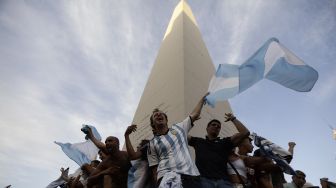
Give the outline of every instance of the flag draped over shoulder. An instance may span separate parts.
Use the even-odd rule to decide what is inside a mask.
[[[91,161],[96,159],[97,154],[99,150],[94,144],[91,140],[86,140],[86,141],[78,143],[70,144],[72,143],[66,143],[54,142],[57,144],[61,147],[63,151],[68,157],[74,161],[80,166],[81,166],[86,163],[90,164]],[[100,135],[94,126],[89,126],[92,130],[93,134],[96,139],[101,140],[101,136]]]
[[[336,188],[336,183],[335,182],[327,181],[328,188]]]
[[[255,133],[254,132],[251,136],[253,137],[254,143],[257,147],[259,147],[261,155],[271,159],[275,161],[276,163],[282,170],[284,172],[291,175],[295,175],[295,171],[293,170],[289,164],[289,163],[292,159],[292,154],[286,150],[270,141],[260,136],[259,136]]]
[[[135,160],[131,161],[132,167],[129,169],[128,174],[128,178],[127,187],[129,188],[133,188],[144,187],[142,188],[151,187],[147,185],[146,185],[148,178],[149,173],[149,168],[147,158],[146,160],[140,159]]]
[[[308,65],[304,64],[304,62],[280,43],[277,38],[271,38],[257,51],[246,61],[242,65],[228,64],[220,64],[215,74],[210,82],[208,91],[211,93],[207,97],[207,101],[209,105],[214,106],[217,101],[227,100],[244,91],[259,81],[264,78],[271,80],[291,89],[301,92],[307,92],[312,89],[318,78],[318,72]]]

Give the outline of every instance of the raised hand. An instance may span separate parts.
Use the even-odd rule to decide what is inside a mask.
[[[232,121],[236,119],[236,117],[231,113],[225,113],[225,117],[223,118],[225,118],[225,122]]]
[[[137,127],[137,125],[130,125],[132,126],[128,126],[126,130],[124,135],[127,136],[131,134],[131,133],[136,131]]]
[[[60,169],[61,173],[61,178],[65,181],[69,181],[68,174],[69,167],[65,169],[63,167]]]
[[[294,142],[289,142],[288,145],[290,148],[294,148],[296,145],[296,143]]]

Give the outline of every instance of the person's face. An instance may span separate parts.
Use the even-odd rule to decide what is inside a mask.
[[[91,162],[90,165],[91,167],[96,168],[97,167],[99,163],[93,162]]]
[[[140,151],[141,150],[141,146],[140,143],[137,147],[137,151]]]
[[[104,161],[102,160],[106,159],[107,156],[104,152],[100,151],[99,150],[98,154],[101,161]]]
[[[221,124],[219,122],[213,121],[207,126],[207,130],[206,128],[208,136],[217,137],[219,135],[221,128]]]
[[[165,115],[162,111],[156,111],[158,112],[154,112],[152,115],[153,123],[156,129],[161,127],[163,126],[167,126],[167,119]]]
[[[250,139],[246,138],[246,140],[245,138],[239,146],[239,148],[243,149],[247,151],[247,153],[251,153],[253,151],[253,147],[254,147],[251,142]]]
[[[105,142],[106,148],[109,153],[112,152],[113,152],[119,149],[119,142],[118,138],[111,136],[110,136],[106,138]]]
[[[303,186],[306,182],[305,177],[306,176],[300,173],[298,173],[292,177],[292,179],[296,186],[299,188],[303,187]]]

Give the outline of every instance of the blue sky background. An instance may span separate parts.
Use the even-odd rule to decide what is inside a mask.
[[[131,122],[170,18],[179,0],[68,1],[19,1],[1,0],[0,5],[0,78],[0,187],[11,184],[15,187],[44,187],[59,176],[59,168],[70,166],[70,173],[76,169],[77,165],[65,156],[61,150],[53,141],[68,142],[79,142],[83,140],[83,134],[79,131],[83,123],[95,125],[104,139],[109,135],[115,135],[124,143],[123,132]],[[301,93],[290,90],[273,82],[264,80],[229,101],[234,112],[250,129],[286,148],[289,140],[297,142],[292,167],[306,171],[308,181],[318,186],[320,177],[327,177],[336,182],[336,141],[332,137],[332,132],[328,125],[336,126],[336,64],[336,0],[298,0],[294,1],[274,0],[269,1],[223,0],[188,0],[192,9],[212,59],[216,67],[220,63],[230,63],[241,64],[270,37],[276,37],[289,49],[319,72],[319,79],[311,92]]]

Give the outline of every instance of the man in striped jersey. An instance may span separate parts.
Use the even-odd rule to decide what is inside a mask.
[[[179,187],[183,186],[185,188],[192,187],[194,188],[199,186],[199,172],[196,166],[192,160],[188,148],[188,143],[187,139],[189,130],[193,127],[193,122],[199,119],[200,114],[205,101],[206,93],[198,103],[191,114],[183,121],[174,125],[170,128],[168,126],[168,119],[166,114],[158,109],[154,109],[151,118],[150,116],[151,125],[155,130],[156,134],[150,142],[148,150],[148,162],[152,170],[153,176],[156,181],[158,186],[163,187]]]

